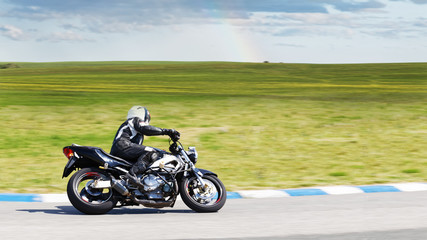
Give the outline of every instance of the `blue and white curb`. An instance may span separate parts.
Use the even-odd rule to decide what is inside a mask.
[[[398,184],[377,185],[355,186],[333,186],[310,188],[291,189],[275,190],[252,190],[232,192],[227,192],[227,198],[231,199],[248,198],[266,198],[283,197],[306,196],[331,195],[343,195],[348,194],[369,193],[392,192],[404,192],[427,191],[427,183],[396,183]]]
[[[227,198],[230,199],[255,198],[269,198],[284,197],[307,196],[330,195],[339,195],[352,194],[369,193],[392,192],[406,192],[427,191],[427,183],[399,183],[395,184],[374,185],[358,186],[331,186],[311,188],[290,189],[274,190],[249,190],[233,192],[227,192]],[[31,194],[9,193],[0,193],[0,202],[69,202],[68,198],[66,194]]]
[[[68,198],[66,194],[31,194],[11,193],[0,193],[0,202],[69,202]]]

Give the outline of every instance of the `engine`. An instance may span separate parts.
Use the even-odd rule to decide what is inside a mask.
[[[178,190],[176,181],[172,175],[181,168],[182,164],[179,158],[173,155],[168,154],[164,154],[163,157],[157,160],[150,164],[151,171],[148,171],[148,173],[137,175],[139,182],[131,182],[128,186],[132,191],[135,198],[134,201],[155,200],[161,200],[168,201]]]
[[[162,199],[168,196],[170,196],[170,193],[174,190],[172,190],[171,186],[173,186],[173,182],[168,180],[166,177],[165,180],[169,182],[167,183],[160,178],[160,177],[153,174],[149,174],[142,177],[141,182],[143,186],[143,189],[139,189],[147,198],[148,199],[153,200],[158,199]]]

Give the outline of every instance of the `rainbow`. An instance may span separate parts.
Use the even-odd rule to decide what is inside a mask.
[[[244,62],[258,62],[263,61],[262,56],[259,49],[257,44],[253,41],[253,37],[250,32],[242,29],[242,27],[238,26],[232,18],[228,17],[228,13],[231,11],[225,6],[220,6],[220,2],[214,1],[202,1],[208,6],[205,6],[201,9],[206,9],[209,11],[206,11],[210,19],[217,19],[216,23],[219,29],[218,33],[222,42],[222,46],[226,46],[226,49],[222,50],[227,51],[227,55],[234,60],[231,61]]]

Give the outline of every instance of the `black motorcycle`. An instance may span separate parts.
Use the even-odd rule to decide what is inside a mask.
[[[215,173],[195,167],[198,155],[195,147],[189,147],[187,152],[180,142],[171,140],[170,143],[169,152],[158,149],[160,157],[156,160],[142,173],[137,174],[136,178],[129,178],[128,173],[133,164],[125,160],[107,153],[99,147],[80,146],[75,144],[63,148],[64,155],[69,159],[64,169],[63,178],[69,176],[74,170],[79,169],[69,180],[67,187],[67,195],[73,206],[80,211],[87,214],[105,214],[115,207],[135,205],[141,205],[152,208],[173,207],[179,194],[186,205],[196,212],[215,212],[221,209],[226,201],[226,189]]]

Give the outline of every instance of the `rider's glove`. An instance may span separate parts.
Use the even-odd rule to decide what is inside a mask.
[[[173,141],[178,141],[180,138],[180,133],[174,129],[164,129],[164,134],[169,136]]]

